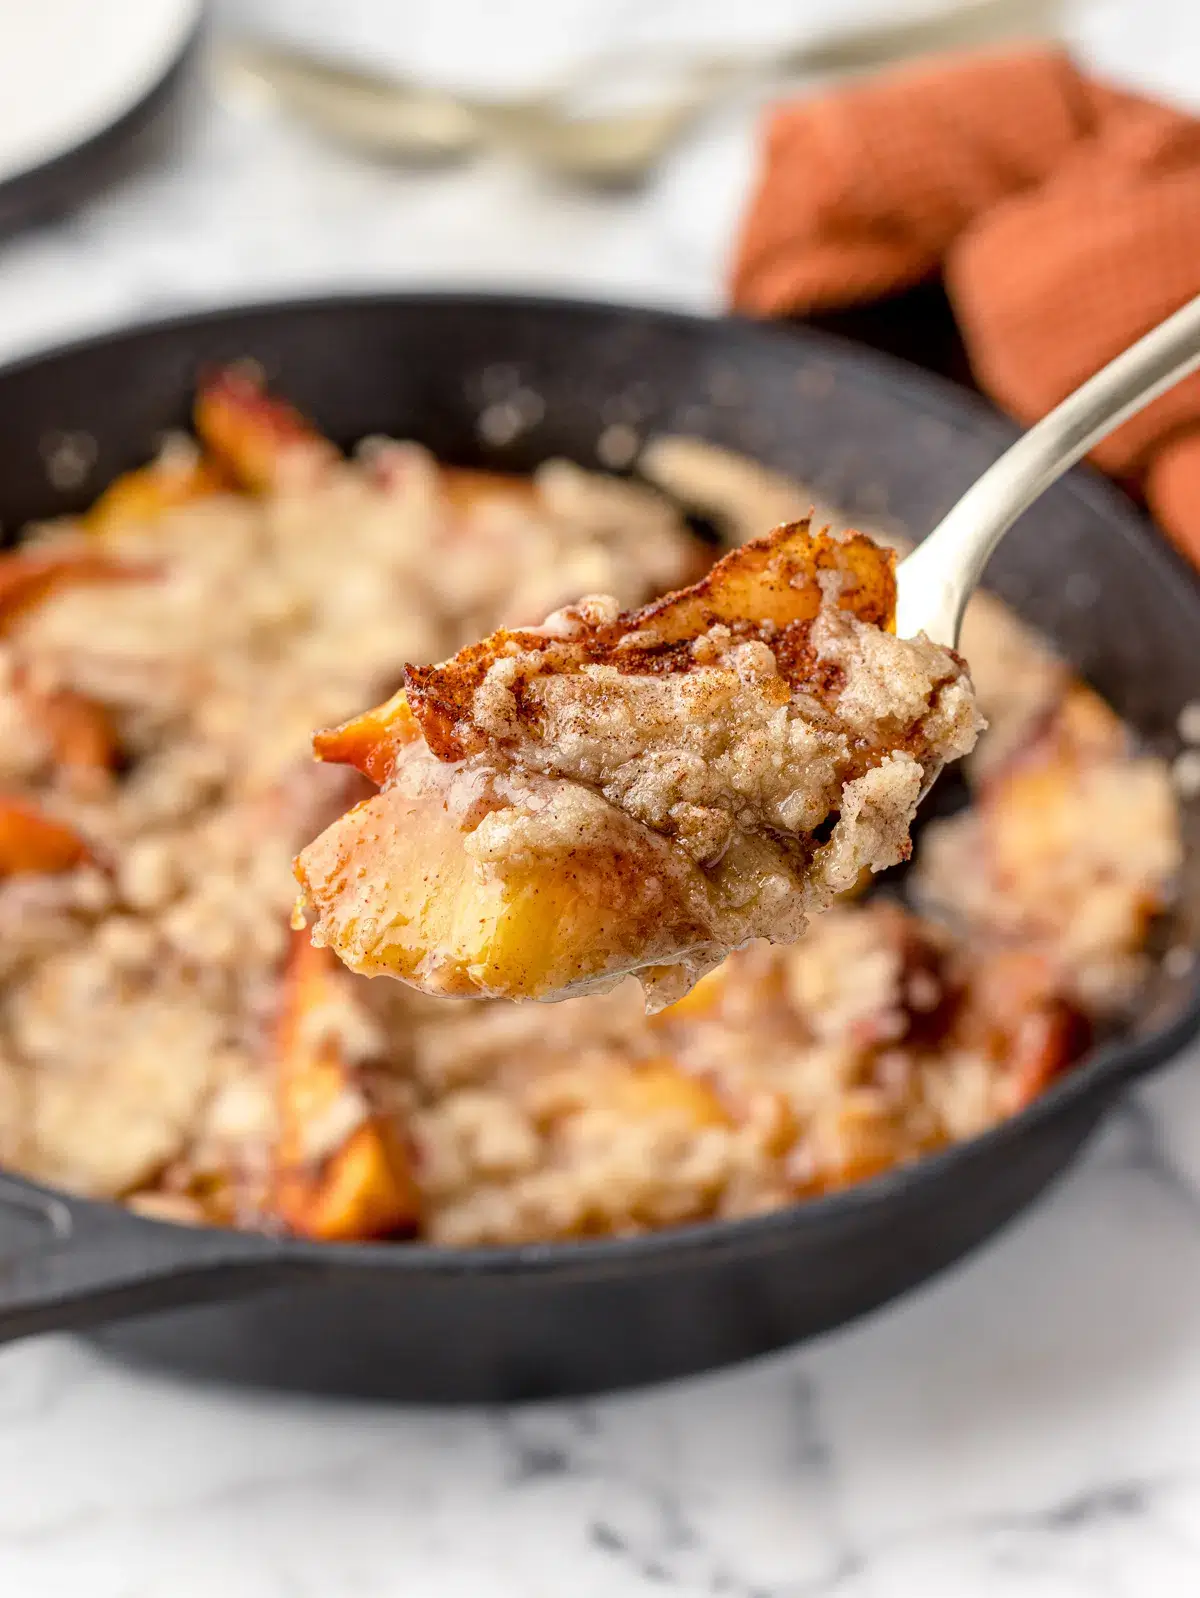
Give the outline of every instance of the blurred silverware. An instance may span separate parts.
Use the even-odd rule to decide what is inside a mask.
[[[727,95],[799,73],[825,77],[853,74],[936,50],[975,47],[1016,37],[1052,33],[1062,0],[927,0],[921,12],[890,22],[853,25],[764,52],[680,58],[662,51],[618,52],[589,61],[566,81],[543,93],[500,100],[461,94],[412,80],[381,76],[266,40],[241,38],[219,44],[216,61],[219,84],[231,92],[257,94],[327,134],[378,159],[418,163],[459,161],[486,147],[508,150],[557,175],[597,184],[625,185],[644,179],[692,122]],[[581,95],[592,99],[655,70],[670,83],[654,97],[630,108],[588,113],[579,110]]]
[[[473,107],[455,95],[412,81],[376,76],[356,68],[347,68],[265,41],[242,39],[217,44],[214,62],[219,88],[236,96],[263,99],[338,140],[377,158],[417,162],[442,161],[464,156],[478,147],[483,133]]]

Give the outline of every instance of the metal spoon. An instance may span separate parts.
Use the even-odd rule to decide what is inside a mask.
[[[427,164],[450,162],[475,152],[483,134],[473,107],[440,89],[343,66],[263,41],[245,39],[217,42],[212,64],[219,86],[232,95],[277,106],[330,137],[375,159]]]
[[[1181,379],[1200,367],[1200,299],[1199,295],[1091,378],[1032,428],[979,478],[928,537],[899,564],[896,631],[903,638],[924,632],[933,642],[955,648],[967,602],[999,540],[1027,507],[1090,449]]]

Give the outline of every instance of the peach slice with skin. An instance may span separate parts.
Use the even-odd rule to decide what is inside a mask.
[[[1013,1113],[1029,1105],[1070,1068],[1086,1049],[1090,1031],[1082,1015],[1064,1000],[1058,999],[1024,1017],[1016,1033],[1009,1065],[1009,1103]]]
[[[51,595],[72,584],[144,578],[154,574],[149,568],[119,560],[101,551],[73,545],[59,548],[17,548],[0,553],[0,630]]]
[[[1051,956],[1033,949],[1001,947],[983,956],[973,968],[955,1030],[970,1048],[981,1049],[1005,1067],[1007,1110],[1012,1114],[1030,1104],[1080,1057],[1090,1043],[1091,1028],[1084,1014],[1064,997],[1062,976]]]
[[[100,703],[70,688],[40,689],[33,685],[28,670],[18,665],[13,684],[28,713],[48,737],[54,767],[71,777],[89,778],[116,769],[119,755],[117,735],[110,715]],[[19,548],[0,554],[0,629],[64,588],[78,583],[150,578],[153,569],[115,559],[101,552],[78,547],[44,550]]]
[[[302,454],[319,463],[336,458],[335,447],[293,406],[268,394],[261,375],[251,365],[228,366],[201,381],[194,403],[194,425],[197,436],[217,468],[238,486],[252,493],[265,493],[275,486],[288,460]]]
[[[0,879],[27,873],[56,874],[67,871],[93,860],[92,850],[86,840],[70,826],[49,816],[30,803],[3,795],[0,799]]]
[[[14,687],[29,721],[37,725],[48,741],[51,762],[57,774],[66,778],[69,784],[86,788],[116,770],[120,756],[119,741],[113,720],[106,708],[97,701],[71,688],[38,689],[27,669],[22,667],[14,675]]]
[[[230,487],[223,473],[213,464],[201,458],[173,459],[167,457],[121,475],[101,494],[83,519],[85,529],[100,539],[133,526],[149,526],[171,510],[215,495]]]
[[[418,1197],[407,1149],[392,1122],[369,1112],[343,1136],[337,1136],[338,1105],[355,1090],[352,1075],[337,1041],[322,1024],[322,1014],[336,1003],[338,986],[345,978],[332,955],[298,935],[293,941],[283,985],[283,1008],[276,1032],[279,1133],[275,1153],[272,1209],[294,1234],[329,1242],[363,1241],[412,1233],[418,1223]],[[335,1138],[332,1148],[322,1147],[322,1124],[333,1125]]]
[[[532,506],[537,502],[538,492],[533,480],[528,477],[477,468],[442,466],[439,481],[444,496],[453,510],[466,516],[481,505],[497,501],[521,507]]]
[[[1038,739],[988,776],[980,790],[978,814],[990,867],[999,883],[1006,884],[1013,908],[1024,907],[1031,923],[1063,914],[1063,907],[1051,896],[1048,901],[1041,891],[1060,861],[1079,857],[1080,815],[1095,803],[1096,784],[1112,786],[1115,775],[1126,795],[1148,785],[1164,801],[1153,763],[1131,760],[1115,768],[1112,762],[1127,746],[1127,733],[1111,709],[1085,685],[1073,684]],[[1165,903],[1164,885],[1147,881],[1136,908],[1139,939]]]
[[[55,766],[69,773],[111,773],[116,769],[119,758],[118,740],[112,718],[102,704],[74,690],[62,688],[41,697],[39,709],[43,724],[49,732]]]
[[[673,1118],[696,1130],[732,1125],[732,1117],[713,1087],[707,1082],[687,1072],[668,1056],[663,1055],[639,1062],[616,1077],[603,1094],[603,1100],[619,1113],[633,1120]]]
[[[420,726],[408,705],[404,689],[400,689],[388,701],[335,728],[315,733],[312,750],[320,761],[352,767],[381,788],[394,773],[400,751],[422,737]]]

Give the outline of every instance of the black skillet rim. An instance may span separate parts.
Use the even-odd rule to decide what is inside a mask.
[[[1189,998],[1169,1020],[1149,1033],[1103,1044],[1023,1110],[978,1135],[846,1188],[756,1216],[701,1222],[623,1237],[455,1249],[419,1242],[323,1243],[297,1238],[208,1227],[185,1227],[139,1217],[117,1202],[89,1200],[3,1172],[6,1181],[79,1212],[109,1217],[112,1224],[179,1237],[181,1267],[186,1266],[186,1240],[225,1241],[250,1264],[255,1262],[388,1267],[438,1276],[607,1273],[622,1267],[770,1244],[777,1233],[851,1220],[860,1211],[886,1206],[900,1189],[929,1180],[985,1150],[996,1149],[1093,1092],[1115,1097],[1142,1073],[1173,1058],[1200,1030],[1200,972],[1197,968]],[[248,318],[335,312],[340,309],[377,310],[463,305],[602,318],[625,317],[707,330],[722,326],[787,347],[822,352],[841,368],[856,367],[903,400],[918,392],[927,411],[954,424],[965,410],[1002,439],[1016,439],[1021,429],[978,396],[914,365],[820,329],[578,297],[414,288],[410,290],[371,289],[231,303],[122,324],[0,363],[0,382],[45,364],[135,340]],[[1200,618],[1200,580],[1124,495],[1088,466],[1074,468],[1060,481],[1155,566],[1164,584],[1187,587]]]

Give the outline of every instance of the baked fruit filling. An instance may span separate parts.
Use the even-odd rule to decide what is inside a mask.
[[[679,998],[706,972],[753,938],[794,943],[813,916],[869,873],[897,865],[911,853],[910,827],[921,793],[943,765],[971,751],[982,724],[964,661],[923,638],[902,641],[891,631],[895,599],[894,554],[863,534],[819,532],[801,521],[733,550],[700,582],[629,613],[603,596],[557,611],[539,629],[499,630],[439,665],[406,668],[403,688],[387,703],[315,739],[319,758],[356,767],[380,787],[304,849],[295,866],[314,939],[358,973],[393,976],[435,995],[557,1000],[607,988],[635,972],[653,1011]]]
[[[992,1127],[1050,1088],[1100,1038],[1142,1016],[1161,968],[1189,954],[1183,918],[1163,917],[1185,888],[1182,809],[1168,768],[997,598],[977,592],[964,619],[963,650],[988,730],[960,767],[962,809],[924,824],[912,870],[869,895],[846,894],[794,944],[754,941],[652,1016],[635,981],[549,1007],[433,997],[404,982],[368,982],[286,923],[295,898],[292,856],[357,801],[405,776],[414,824],[398,836],[432,884],[421,907],[425,945],[482,946],[477,896],[493,894],[489,955],[547,960],[575,917],[578,947],[595,949],[598,918],[622,932],[612,860],[589,901],[565,872],[557,901],[507,853],[477,874],[457,823],[514,810],[509,793],[573,789],[664,856],[663,883],[716,875],[742,833],[810,864],[846,814],[842,789],[904,748],[898,725],[828,742],[859,719],[850,686],[869,683],[856,660],[879,626],[887,692],[889,595],[867,604],[879,555],[858,541],[792,573],[757,611],[735,592],[718,617],[712,583],[696,606],[613,615],[694,580],[711,561],[679,511],[691,506],[732,546],[812,505],[813,491],[696,439],[651,439],[626,479],[550,460],[527,480],[443,464],[414,442],[367,438],[347,458],[242,366],[209,375],[197,395],[193,438],[171,438],[155,460],[117,479],[84,514],[33,527],[0,556],[0,1166],[167,1221],[263,1229],[328,1241],[417,1238],[440,1246],[510,1245],[608,1236],[769,1211],[861,1180]],[[595,591],[619,600],[527,634],[501,634],[446,667],[403,672]],[[770,748],[827,751],[807,828],[793,770],[753,754]],[[331,765],[311,761],[311,733],[404,686],[404,694],[320,740]],[[725,699],[697,696],[690,670],[725,665]],[[451,814],[437,785],[468,764],[474,776]],[[421,770],[438,796],[432,827],[419,804]],[[762,558],[734,567],[758,588]],[[726,705],[738,738],[716,735]],[[767,775],[745,782],[743,754]]]

